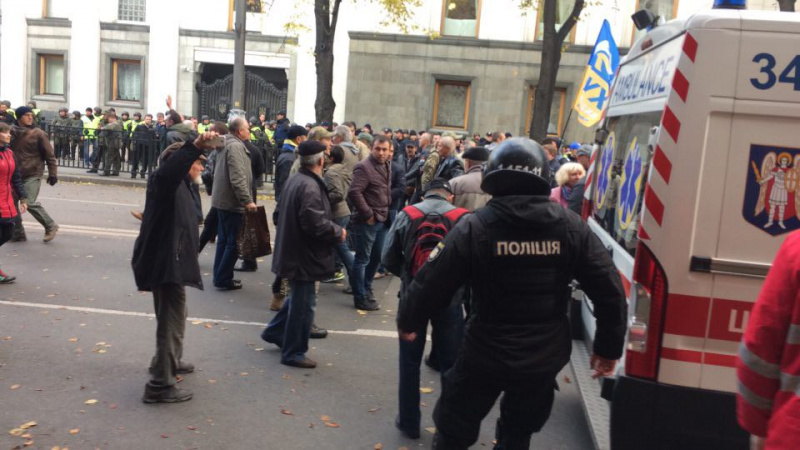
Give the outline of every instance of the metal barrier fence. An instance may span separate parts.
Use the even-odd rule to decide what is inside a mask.
[[[157,168],[159,156],[165,147],[163,137],[154,129],[136,132],[108,130],[94,130],[90,133],[82,128],[47,124],[43,128],[50,138],[58,165],[63,167],[82,168],[108,174],[128,173],[134,178],[139,176],[143,178]],[[263,139],[252,142],[258,149],[264,161],[265,171],[263,181],[272,182],[276,156],[273,147]]]

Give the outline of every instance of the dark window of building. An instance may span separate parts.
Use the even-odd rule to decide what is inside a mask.
[[[434,96],[433,126],[436,128],[447,128],[463,130],[467,129],[469,113],[470,95],[471,86],[470,82],[462,81],[436,80]]]
[[[555,88],[551,106],[550,117],[547,132],[548,135],[556,135],[560,136],[563,130],[563,124],[566,102],[566,96],[567,92],[566,88]],[[526,136],[530,131],[530,124],[533,112],[535,100],[536,86],[531,86],[528,91],[526,114],[525,130]]]

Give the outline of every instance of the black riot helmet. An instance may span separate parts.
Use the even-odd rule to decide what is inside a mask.
[[[480,189],[493,196],[520,195],[550,195],[550,174],[549,165],[543,149],[538,143],[527,138],[512,138],[504,141],[492,152],[483,170],[483,180]]]

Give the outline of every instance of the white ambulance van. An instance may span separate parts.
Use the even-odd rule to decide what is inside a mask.
[[[610,439],[590,415],[597,446],[617,449],[748,448],[748,435],[735,423],[736,354],[751,310],[776,252],[787,234],[800,227],[800,14],[714,9],[656,27],[634,44],[620,66],[610,93],[611,99],[601,126],[607,137],[593,154],[582,215],[610,252],[622,278],[629,302],[629,330],[624,357],[616,377],[602,383],[603,408],[610,408]],[[574,352],[590,355],[595,326],[590,298],[582,298],[580,308],[586,348],[578,344]]]

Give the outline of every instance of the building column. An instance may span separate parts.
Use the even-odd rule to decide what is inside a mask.
[[[0,0],[0,7],[3,13],[1,26],[2,34],[0,41],[0,95],[1,99],[10,101],[13,108],[25,105],[27,101],[26,93],[28,74],[34,72],[34,67],[27,71],[27,23],[25,9],[20,4],[18,0]]]
[[[73,11],[71,19],[71,39],[69,57],[69,90],[68,101],[71,110],[77,110],[83,112],[85,108],[100,106],[99,88],[101,84],[98,79],[100,72],[100,33],[99,0],[84,0],[79,11]]]
[[[174,1],[154,0],[147,0],[146,9],[147,21],[150,27],[148,58],[146,62],[146,97],[145,110],[155,113],[166,109],[165,99],[171,94],[173,109],[178,107],[179,34],[179,23],[176,19],[179,15]],[[191,111],[178,111],[189,116]]]

